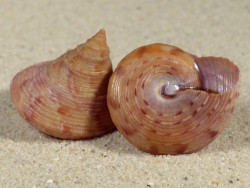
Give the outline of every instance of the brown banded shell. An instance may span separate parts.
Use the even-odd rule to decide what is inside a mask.
[[[106,43],[106,36],[104,30],[100,30],[96,35],[89,39],[86,43],[79,45],[74,49],[67,52],[56,59],[51,61],[41,63],[27,68],[20,72],[13,78],[10,88],[12,101],[20,114],[26,121],[41,131],[52,136],[67,139],[74,139],[87,138],[101,135],[107,133],[115,128],[110,117],[106,101],[108,82],[112,72],[112,65],[109,56],[109,49]]]
[[[240,81],[239,80],[239,68],[226,58],[208,57],[199,58],[184,51],[176,47],[164,44],[153,44],[138,48],[126,56],[119,64],[110,79],[108,91],[108,105],[112,120],[118,129],[125,138],[139,149],[154,154],[178,154],[191,153],[199,150],[203,148],[213,141],[225,127],[229,120],[233,112],[239,96]]]

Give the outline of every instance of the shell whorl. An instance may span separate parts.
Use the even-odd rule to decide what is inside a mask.
[[[201,149],[213,141],[226,125],[234,109],[239,93],[239,71],[237,67],[227,59],[210,57],[206,58],[199,58],[173,46],[162,44],[153,44],[136,49],[124,58],[118,65],[110,79],[108,91],[108,105],[113,122],[121,133],[134,145],[141,150],[155,154],[173,154],[190,153]]]
[[[13,79],[10,87],[11,97],[14,104],[21,116],[32,125],[41,131],[55,137],[71,139],[77,139],[98,136],[107,133],[115,128],[110,117],[107,106],[106,101],[107,88],[109,79],[112,73],[112,65],[109,56],[109,49],[106,43],[105,30],[100,30],[96,35],[91,38],[85,43],[78,46],[74,49],[67,52],[56,59],[51,61],[41,63],[27,68],[16,75]]]
[[[112,73],[112,66],[111,61],[109,57],[109,49],[106,43],[106,36],[104,30],[100,30],[96,35],[89,39],[88,39],[86,43],[78,45],[74,50],[70,50],[52,62],[46,67],[50,81],[54,83],[63,90],[71,89],[71,92],[75,95],[85,97],[104,96],[107,92],[107,84],[110,77]],[[70,82],[70,86],[66,83]]]

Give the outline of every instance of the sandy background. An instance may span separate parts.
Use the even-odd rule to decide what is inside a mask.
[[[233,1],[219,0],[208,1],[192,0],[170,1],[159,0],[151,1],[147,0],[129,1],[101,0],[97,1],[63,0],[46,0],[42,1],[24,0],[20,1],[10,0],[0,0],[0,128],[0,187],[156,187],[193,187],[250,187],[250,130],[249,126],[250,118],[250,83],[250,0]],[[125,140],[117,131],[96,139],[77,141],[66,141],[52,138],[41,133],[26,123],[19,115],[11,103],[9,93],[9,85],[12,78],[16,73],[26,67],[39,62],[53,59],[70,49],[83,42],[101,28],[105,28],[114,68],[125,55],[139,46],[157,42],[172,44],[199,56],[205,56],[209,55],[227,57],[240,67],[242,82],[241,94],[238,105],[230,122],[225,130],[211,145],[199,152],[190,155],[170,156],[155,156],[139,151]]]

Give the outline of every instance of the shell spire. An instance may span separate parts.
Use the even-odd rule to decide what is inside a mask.
[[[104,29],[102,29],[92,37],[91,38],[87,40],[86,45],[86,46],[90,46],[97,50],[102,51],[107,50],[105,49],[109,49],[108,48],[106,41],[106,34]]]
[[[68,51],[56,59],[51,61],[41,63],[27,68],[16,75],[13,79],[10,87],[11,97],[14,104],[21,116],[29,123],[41,131],[52,136],[61,138],[72,139],[88,138],[101,135],[111,131],[115,128],[110,117],[107,106],[106,101],[107,90],[109,78],[112,73],[112,65],[109,56],[109,49],[106,42],[105,30],[100,30],[98,33],[84,43],[79,45],[74,49]]]
[[[106,42],[106,35],[104,30],[102,29],[92,37],[86,41],[86,43],[78,45],[76,48],[65,53],[63,56],[65,59],[66,64],[73,69],[79,72],[86,74],[92,74],[92,71],[96,71],[96,72],[105,70],[110,63],[105,61],[105,60],[109,59],[109,56],[110,52]]]

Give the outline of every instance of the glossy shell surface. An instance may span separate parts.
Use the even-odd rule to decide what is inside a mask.
[[[207,57],[199,58],[176,47],[164,44],[153,44],[138,48],[126,56],[118,65],[110,79],[108,91],[108,105],[113,122],[124,137],[131,143],[141,150],[154,154],[178,154],[191,153],[199,150],[203,148],[213,141],[222,131],[228,122],[233,112],[239,96],[240,81],[239,80],[239,69],[229,60],[225,58]]]
[[[17,74],[13,79],[10,87],[11,97],[13,103],[20,114],[26,121],[41,131],[55,137],[69,139],[74,139],[87,138],[101,135],[111,131],[115,128],[111,120],[106,102],[108,82],[112,72],[112,65],[109,56],[109,49],[106,43],[105,30],[100,30],[96,35],[91,38],[85,43],[78,46],[74,49],[69,51],[52,61],[44,62],[27,68]]]

